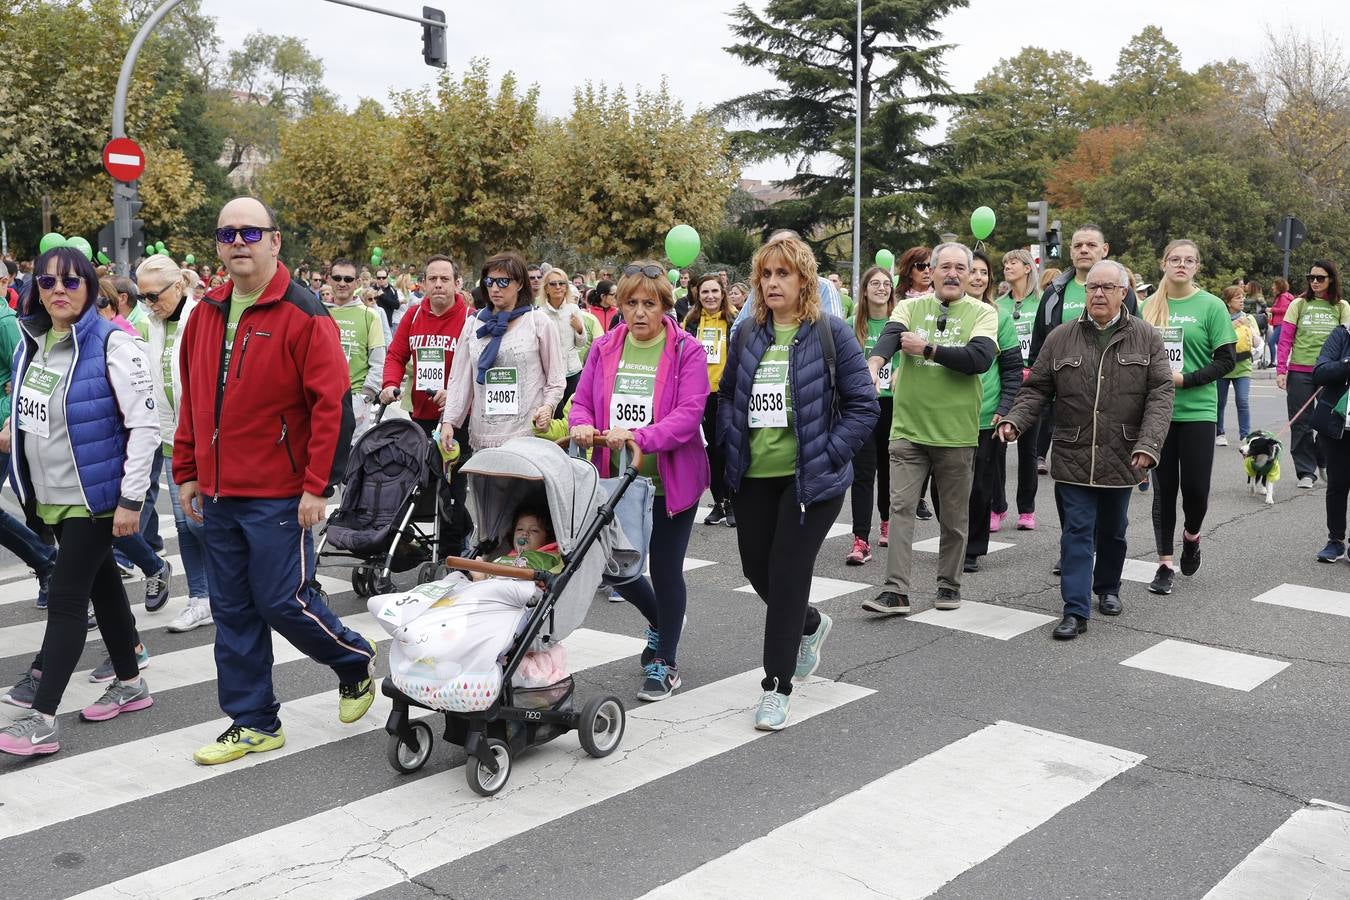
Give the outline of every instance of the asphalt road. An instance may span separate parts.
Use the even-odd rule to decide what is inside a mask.
[[[928,613],[936,554],[916,553],[916,617],[879,619],[859,607],[881,581],[883,561],[846,567],[847,533],[827,539],[815,566],[822,609],[836,621],[815,683],[798,689],[790,728],[772,736],[751,730],[764,613],[740,571],[733,530],[697,525],[689,549],[690,612],[679,660],[684,687],[661,705],[637,704],[639,615],[625,603],[594,603],[574,654],[599,662],[576,675],[580,695],[615,692],[631,713],[621,752],[604,761],[586,759],[570,735],[521,758],[503,795],[483,801],[465,789],[462,753],[439,741],[430,764],[414,775],[398,776],[385,763],[384,697],[361,726],[336,729],[332,674],[305,659],[277,665],[287,750],[218,769],[196,769],[183,758],[219,730],[210,629],[167,635],[167,613],[141,616],[157,703],[152,709],[95,726],[63,716],[65,749],[37,762],[0,760],[0,865],[13,881],[5,896],[279,897],[487,897],[790,896],[1003,898],[1350,897],[1350,814],[1313,801],[1350,804],[1350,771],[1344,763],[1350,660],[1350,567],[1313,562],[1324,541],[1323,489],[1297,490],[1290,465],[1270,508],[1247,493],[1237,451],[1218,448],[1200,571],[1164,599],[1127,580],[1122,617],[1094,617],[1087,635],[1061,644],[1048,635],[1062,608],[1052,567],[1059,540],[1047,477],[1041,480],[1039,530],[997,534],[1004,543],[964,585],[960,613]],[[40,619],[13,573],[0,587],[0,677],[13,681],[40,639]],[[1131,572],[1152,571],[1151,494],[1134,494],[1131,510]],[[1268,373],[1258,373],[1252,390],[1256,426],[1279,428],[1285,404]],[[366,605],[331,582],[332,605],[340,616],[358,616]],[[94,639],[81,667],[97,665],[104,651]],[[916,540],[937,537],[936,522],[919,523]]]

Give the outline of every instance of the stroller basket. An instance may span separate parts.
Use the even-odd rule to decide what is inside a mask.
[[[533,710],[570,708],[574,689],[574,679],[569,676],[554,684],[535,688],[512,688],[514,705],[520,708]]]

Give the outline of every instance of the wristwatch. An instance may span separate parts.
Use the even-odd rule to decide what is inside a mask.
[[[924,346],[923,354],[924,358],[931,360],[935,350],[935,345],[929,343]]]

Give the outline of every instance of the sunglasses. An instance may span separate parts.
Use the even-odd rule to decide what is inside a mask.
[[[215,229],[215,237],[218,244],[233,244],[237,236],[242,236],[245,243],[250,244],[259,242],[265,233],[278,232],[279,228],[256,226],[245,226],[240,228],[230,227],[223,227]]]
[[[40,289],[48,291],[53,290],[59,280],[65,289],[70,292],[77,291],[83,282],[83,277],[76,275],[66,275],[59,278],[53,275],[44,274],[36,277],[36,281]]]
[[[634,264],[623,267],[622,274],[626,276],[631,276],[639,273],[649,278],[659,278],[664,276],[665,272],[661,267],[653,265],[642,266]]]
[[[940,333],[946,330],[948,319],[947,313],[943,312],[938,317],[936,323],[936,331]]]
[[[512,277],[485,277],[483,280],[483,287],[496,287],[500,289],[504,289],[514,282]]]
[[[335,282],[348,283],[352,283],[357,280],[357,276],[353,275],[346,276],[330,275],[330,279]]]
[[[928,270],[930,267],[930,263],[926,262],[918,262],[913,264],[911,268],[917,270]]]
[[[172,285],[160,291],[154,292],[138,293],[135,298],[140,302],[144,302],[154,304],[158,302],[160,297],[172,289]]]
[[[552,288],[561,287],[566,287],[569,283],[565,281],[549,281],[551,282],[546,282],[546,286]]]
[[[1310,274],[1306,276],[1308,281],[1313,282],[1320,282],[1328,280],[1329,276],[1323,275]]]

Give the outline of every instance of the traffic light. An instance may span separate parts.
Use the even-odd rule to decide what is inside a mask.
[[[1046,200],[1026,202],[1029,213],[1026,218],[1027,224],[1026,235],[1031,238],[1032,243],[1039,244],[1045,244],[1049,206]]]
[[[1043,244],[1043,259],[1060,259],[1060,244],[1061,224],[1060,220],[1053,220],[1045,233]]]
[[[439,27],[423,23],[423,52],[424,62],[428,65],[440,68],[447,68],[448,64],[447,53],[446,30],[443,24]],[[424,5],[421,17],[443,23],[447,22],[444,11]]]

